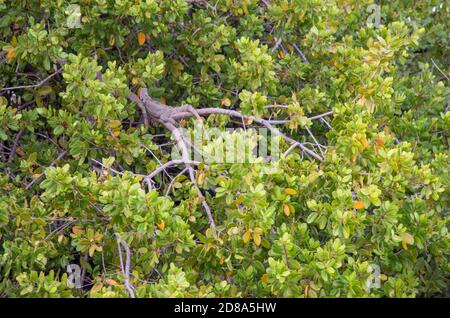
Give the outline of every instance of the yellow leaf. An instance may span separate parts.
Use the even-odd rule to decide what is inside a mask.
[[[196,180],[198,184],[199,186],[200,184],[200,186],[204,184],[205,178],[205,173],[202,171],[201,171],[197,173],[197,177],[196,179],[198,180]]]
[[[278,54],[278,58],[281,59],[283,59],[285,56],[284,52],[281,50],[280,50]]]
[[[179,254],[183,253],[182,252],[182,247],[181,246],[177,246],[175,249],[175,251]]]
[[[139,32],[137,38],[138,36],[138,42],[139,46],[142,46],[145,42],[146,41],[146,37],[144,33],[143,32]]]
[[[353,205],[354,208],[357,209],[363,209],[364,207],[364,202],[359,200],[357,201],[355,201]]]
[[[164,231],[165,225],[164,219],[163,221],[162,219],[160,223],[156,223],[157,227],[162,231],[163,229]]]
[[[221,105],[228,107],[231,105],[231,102],[229,98],[224,98],[222,99],[221,100]]]
[[[115,137],[118,137],[120,135],[120,131],[115,131],[111,134]]]
[[[251,234],[251,231],[249,230],[247,230],[243,236],[243,241],[246,245],[249,242]]]
[[[364,148],[367,148],[369,145],[369,143],[367,139],[365,137],[362,141],[362,144]]]
[[[96,249],[96,247],[97,246],[93,245],[89,247],[89,256],[91,257],[93,256]]]
[[[406,232],[401,234],[402,241],[402,245],[405,250],[408,250],[407,245],[412,245],[414,243],[414,239],[412,235]]]
[[[225,258],[222,256],[220,259],[220,264],[221,266],[224,262]]]
[[[267,273],[263,274],[261,277],[261,281],[265,283],[267,283],[269,279],[269,277]]]
[[[108,278],[107,280],[106,278],[106,283],[112,286],[119,286],[120,284],[116,281],[114,279]]]
[[[112,34],[109,39],[109,44],[110,46],[114,46],[115,42],[115,38]]]
[[[291,188],[288,188],[284,189],[284,192],[289,195],[296,195],[298,192],[295,190]]]
[[[115,129],[121,126],[121,121],[117,120],[112,120],[108,123],[110,124],[108,125],[110,129]]]
[[[259,233],[255,232],[253,234],[253,240],[257,247],[258,246],[261,244],[261,235]]]

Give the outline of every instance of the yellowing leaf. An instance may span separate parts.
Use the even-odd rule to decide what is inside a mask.
[[[252,231],[248,230],[244,233],[243,237],[243,241],[246,245],[249,242],[251,234],[251,232]]]
[[[109,44],[110,46],[114,46],[115,42],[115,38],[112,34],[109,39]]]
[[[228,107],[231,105],[231,102],[229,98],[224,98],[222,99],[221,100],[221,105]]]
[[[118,137],[120,135],[120,131],[115,131],[111,134],[115,137]]]
[[[146,39],[146,37],[144,33],[143,32],[139,32],[137,36],[138,38],[138,42],[139,46],[141,46],[145,43]]]
[[[201,171],[197,173],[197,177],[196,179],[198,180],[196,180],[198,184],[199,186],[200,184],[200,186],[204,184],[205,178],[205,173],[202,171]]]
[[[296,195],[298,192],[295,190],[291,188],[288,188],[284,189],[284,192],[289,195]]]
[[[110,129],[115,129],[121,126],[121,121],[117,120],[112,120],[108,123],[110,124],[108,125]]]
[[[263,274],[261,277],[261,281],[265,283],[267,283],[269,279],[269,277],[267,273]]]
[[[89,247],[89,255],[91,258],[94,254],[96,249],[96,247],[97,246],[93,245]]]
[[[175,251],[179,254],[181,254],[183,249],[182,248],[181,246],[177,246],[175,249]]]
[[[222,256],[220,259],[220,262],[219,262],[221,266],[224,262],[225,258]]]
[[[369,145],[369,143],[367,139],[365,137],[362,141],[362,144],[364,148],[367,148]]]
[[[414,243],[414,239],[412,235],[406,232],[401,234],[402,241],[402,245],[405,250],[408,250],[407,245],[412,245]]]
[[[161,231],[165,229],[165,224],[164,220],[160,220],[162,221],[160,223],[156,223],[157,226]]]
[[[254,232],[253,235],[253,240],[257,247],[258,246],[261,244],[261,237],[260,233]]]
[[[354,208],[357,209],[363,209],[364,207],[364,202],[359,200],[357,201],[355,201],[353,205]]]

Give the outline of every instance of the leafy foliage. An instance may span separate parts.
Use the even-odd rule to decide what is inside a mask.
[[[0,157],[0,294],[9,297],[129,297],[131,285],[136,297],[402,297],[448,295],[449,260],[448,205],[448,136],[450,131],[448,54],[449,8],[445,1],[380,1],[380,25],[371,24],[370,0],[240,1],[218,0],[214,6],[205,1],[163,0],[34,1],[0,0]],[[172,144],[168,132],[156,125],[143,127],[139,108],[125,97],[143,87],[147,87],[150,95],[168,105],[233,109],[249,115],[283,121],[279,128],[323,153],[323,161],[314,160],[280,139],[283,156],[266,174],[263,160],[244,160],[235,163],[199,165],[195,178],[204,196],[199,196],[190,179],[174,166],[156,177],[150,188],[144,177],[170,159]],[[221,129],[240,125],[221,115],[212,115],[202,121],[206,127]],[[71,288],[66,270],[68,264],[78,264],[82,270],[82,289]],[[235,132],[223,138],[255,145],[257,138],[246,132]],[[380,267],[380,287],[366,288],[372,264]],[[201,206],[204,199],[210,205],[217,228],[216,234]],[[223,140],[211,138],[204,146],[212,153]],[[194,120],[181,123],[191,130],[196,124]],[[124,269],[125,257],[130,261],[129,273]],[[326,112],[331,113],[315,120],[310,119]]]

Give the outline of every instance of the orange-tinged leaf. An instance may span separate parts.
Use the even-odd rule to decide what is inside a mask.
[[[283,211],[286,216],[289,216],[290,214],[290,209],[288,204],[284,204],[283,207]]]
[[[364,96],[363,96],[358,100],[358,104],[360,105],[364,105],[366,102],[366,100]]]
[[[7,54],[7,58],[8,60],[12,60],[14,58],[15,54],[15,49],[10,49],[12,50],[9,50]]]
[[[278,54],[278,58],[281,59],[283,59],[285,56],[284,52],[281,50],[280,50]]]
[[[249,242],[251,234],[251,232],[252,231],[248,230],[244,233],[243,237],[243,241],[246,245]]]
[[[246,118],[245,117],[244,122],[246,125],[251,125],[253,123],[253,119],[251,118]]]
[[[355,201],[354,202],[353,207],[356,209],[363,209],[364,207],[364,202],[359,200]]]
[[[77,234],[82,232],[82,231],[81,229],[76,226],[72,227],[72,231],[75,235],[79,235]]]
[[[290,188],[286,188],[285,190],[284,188],[284,192],[289,195],[296,195],[298,192],[294,189]]]
[[[231,105],[231,102],[229,98],[224,98],[222,99],[221,100],[221,105],[228,107]]]
[[[309,285],[307,285],[304,290],[304,297],[307,298],[308,297]]]
[[[120,135],[120,131],[115,131],[111,134],[115,137],[118,137]]]
[[[108,278],[107,280],[106,278],[106,283],[112,286],[119,286],[120,284],[116,281],[114,279]]]
[[[375,141],[375,143],[379,146],[384,146],[384,142],[385,143],[383,139],[381,138],[377,138]]]
[[[139,32],[137,36],[138,38],[138,42],[139,46],[141,46],[145,43],[146,39],[146,37],[144,33],[143,32]]]
[[[160,223],[156,223],[157,226],[161,231],[165,229],[165,224],[164,220],[160,220],[162,221]]]

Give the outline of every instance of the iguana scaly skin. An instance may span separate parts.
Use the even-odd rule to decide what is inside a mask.
[[[167,106],[156,101],[149,96],[146,88],[142,88],[139,92],[139,98],[142,104],[145,109],[147,115],[163,124],[165,123],[169,123],[176,126],[176,122],[173,117],[177,114],[184,112],[190,112],[200,121],[202,121],[196,110],[190,105],[186,105],[178,107]]]

